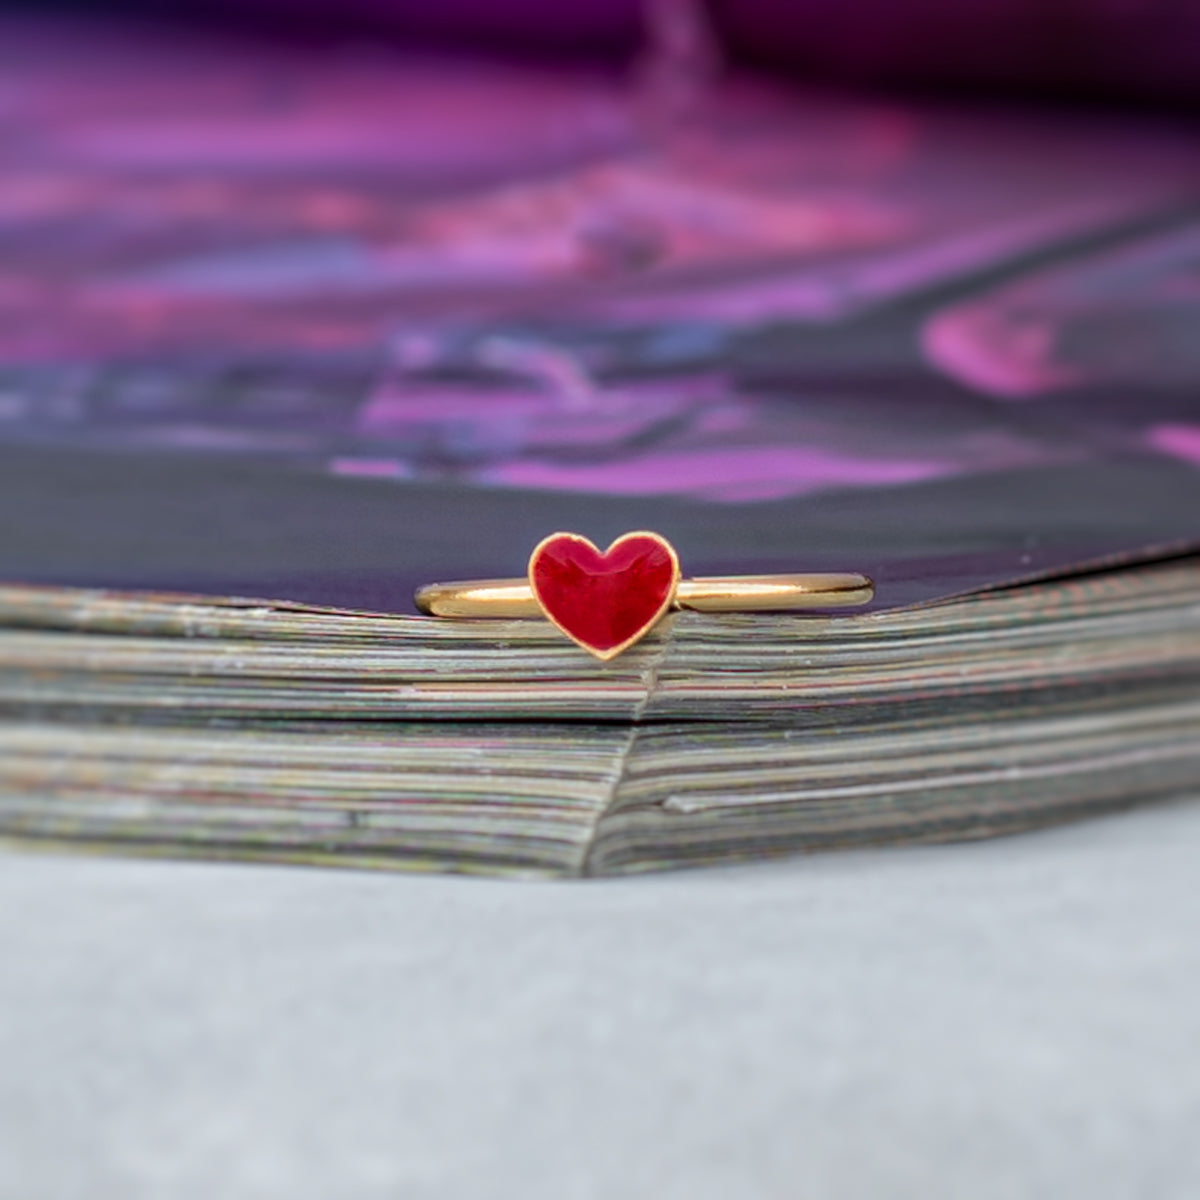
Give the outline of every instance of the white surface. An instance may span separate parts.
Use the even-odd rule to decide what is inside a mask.
[[[1196,1200],[1200,1186],[1200,803],[1184,803],[997,842],[816,857],[749,867],[586,883],[530,883],[24,855],[0,855],[0,1195],[4,1200],[321,1198],[743,1198],[979,1200]]]

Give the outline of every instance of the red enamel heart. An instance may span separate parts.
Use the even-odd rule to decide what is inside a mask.
[[[610,659],[641,639],[671,606],[679,577],[679,564],[671,544],[657,534],[639,531],[622,535],[603,553],[588,539],[572,533],[556,533],[543,540],[534,550],[529,563],[529,583],[547,618],[575,642],[602,660]]]

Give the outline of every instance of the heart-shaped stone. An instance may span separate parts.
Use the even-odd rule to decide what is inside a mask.
[[[598,658],[607,661],[634,644],[652,628],[672,604],[680,574],[678,561],[672,546],[658,534],[641,531],[623,534],[602,553],[589,539],[573,533],[556,533],[544,539],[534,550],[529,563],[529,585],[548,619],[570,638]]]

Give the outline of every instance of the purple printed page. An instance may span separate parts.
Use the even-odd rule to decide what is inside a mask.
[[[1200,539],[1200,310],[1193,274],[1200,154],[1188,132],[1146,120],[937,109],[726,79],[667,130],[644,113],[643,96],[617,72],[405,55],[375,47],[322,52],[175,31],[5,19],[0,39],[0,576],[6,580],[268,597],[311,604],[406,612],[413,586],[436,579],[521,574],[531,546],[557,527],[605,541],[630,528],[655,528],[674,540],[688,574],[839,568],[873,573],[882,607],[913,603],[1097,562],[1179,552]]]

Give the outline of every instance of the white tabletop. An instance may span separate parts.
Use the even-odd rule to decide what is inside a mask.
[[[2,1200],[259,1200],[372,1200],[788,1197],[806,1200],[1193,1200],[1200,1195],[1200,803],[1183,802],[1031,835],[978,844],[845,854],[621,880],[549,883],[7,854],[0,856],[0,1186]]]

